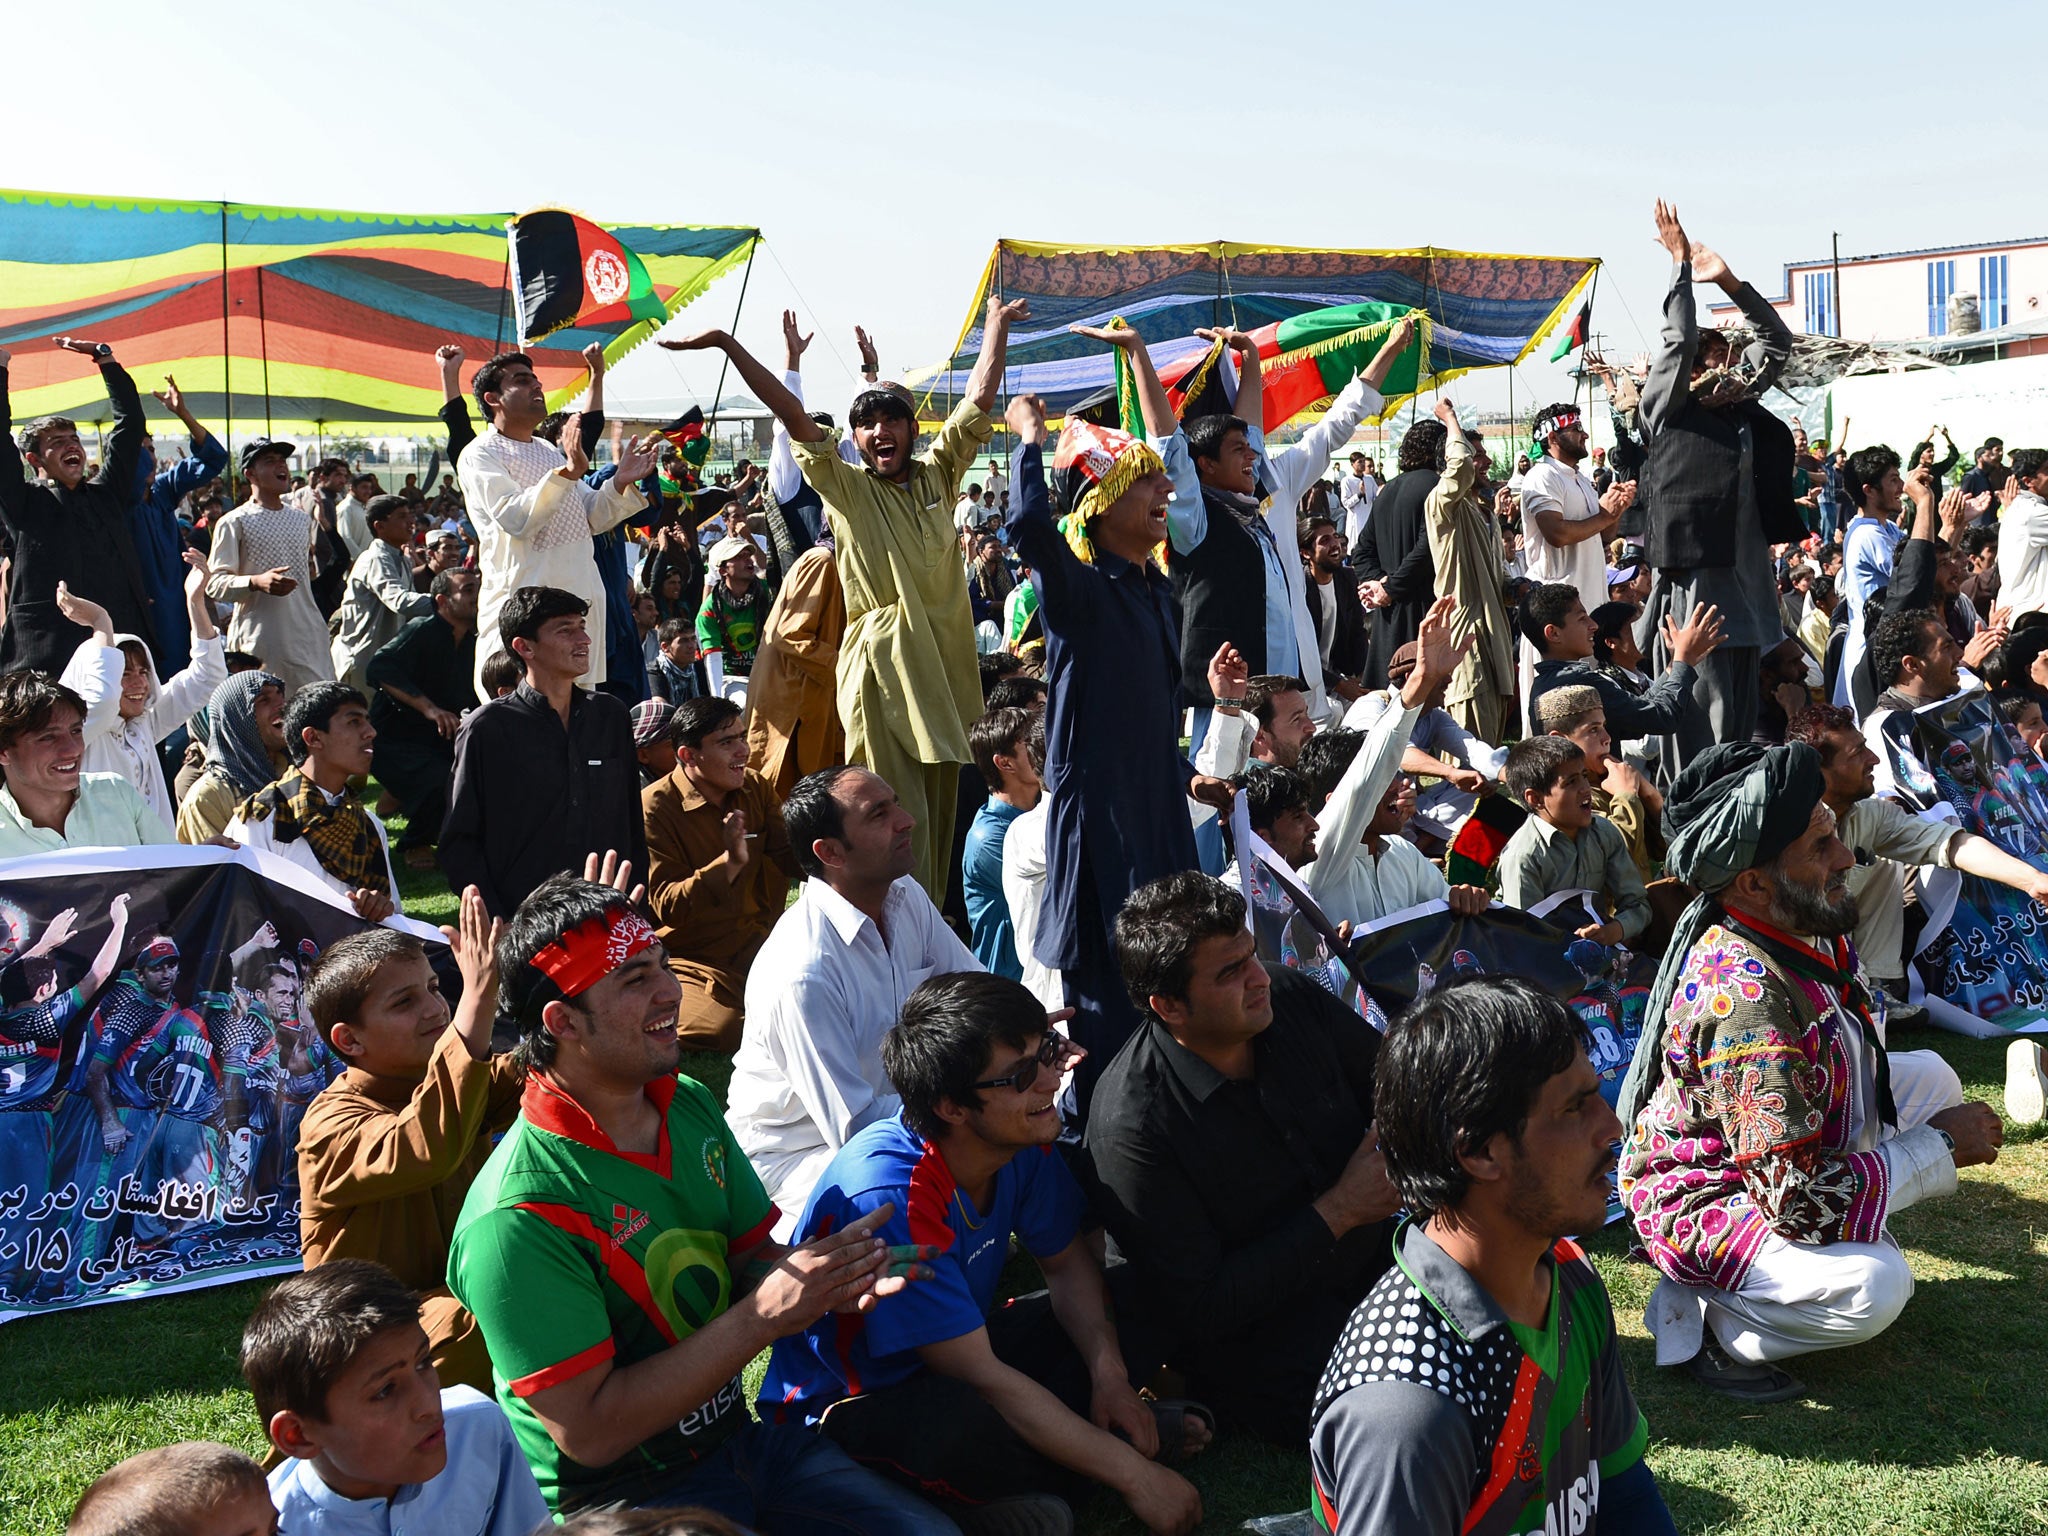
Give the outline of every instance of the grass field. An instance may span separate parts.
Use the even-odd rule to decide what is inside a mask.
[[[1614,1298],[1628,1368],[1652,1429],[1651,1459],[1682,1532],[1779,1536],[1864,1532],[2036,1536],[2048,1527],[2048,1420],[2041,1388],[2048,1347],[2048,1136],[2008,1128],[2007,1150],[1996,1167],[1966,1171],[1959,1195],[1902,1213],[1893,1229],[1909,1252],[1919,1289],[1897,1325],[1869,1347],[1796,1362],[1811,1396],[1785,1405],[1739,1409],[1701,1392],[1679,1373],[1657,1372],[1640,1318],[1653,1272],[1628,1260],[1621,1232],[1612,1229],[1588,1244]],[[0,1330],[0,1533],[55,1533],[86,1483],[122,1456],[181,1438],[209,1438],[260,1451],[259,1427],[234,1365],[239,1332],[263,1287],[246,1284],[15,1323]],[[1206,1501],[1206,1530],[1219,1533],[1253,1515],[1302,1508],[1306,1502],[1306,1458],[1226,1437],[1189,1470]],[[1998,1104],[2004,1063],[1998,1045],[1931,1033],[1892,1042],[1898,1049],[1935,1048],[1956,1066],[1970,1092]],[[405,876],[408,912],[444,921],[453,904],[435,876]],[[1137,1528],[1113,1497],[1100,1496],[1081,1513],[1083,1530],[1135,1535]],[[729,1062],[706,1054],[684,1064],[723,1097]]]

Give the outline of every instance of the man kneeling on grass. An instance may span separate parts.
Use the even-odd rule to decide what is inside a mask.
[[[1116,1490],[1149,1531],[1180,1536],[1201,1520],[1200,1495],[1162,1461],[1202,1449],[1210,1438],[1207,1411],[1187,1404],[1147,1404],[1134,1389],[1161,1364],[1136,1337],[1143,1309],[1119,1308],[1123,1330],[1110,1322],[1104,1273],[1082,1232],[1083,1196],[1054,1144],[1061,1125],[1054,1098],[1076,1054],[1029,991],[1007,978],[972,971],[933,979],[913,992],[881,1048],[903,1111],[857,1132],[831,1160],[812,1193],[797,1232],[813,1237],[864,1226],[881,1213],[889,1240],[922,1245],[933,1275],[858,1317],[825,1318],[778,1341],[757,1403],[765,1419],[813,1422],[856,1459],[938,1497],[965,1531],[1064,1536],[1074,1528],[1069,1505],[1097,1482]],[[995,1305],[1012,1235],[1035,1257],[1049,1289]]]
[[[1462,1532],[1598,1532],[1602,1536],[1676,1536],[1644,1454],[1648,1431],[1623,1372],[1610,1303],[1595,1268],[1568,1234],[1597,1231],[1603,1222],[1620,1127],[1585,1051],[1584,1026],[1564,1003],[1516,979],[1466,982],[1437,991],[1390,1029],[1379,1052],[1374,1106],[1388,1173],[1412,1214],[1394,1237],[1396,1263],[1352,1314],[1315,1393],[1310,1447],[1317,1521],[1336,1536],[1456,1536]]]
[[[922,1501],[852,1462],[834,1444],[799,1428],[753,1423],[746,1413],[741,1372],[765,1347],[837,1310],[842,1327],[905,1285],[910,1264],[872,1236],[891,1214],[888,1207],[793,1250],[769,1241],[777,1213],[705,1087],[680,1074],[676,1014],[680,991],[651,927],[614,888],[558,874],[522,901],[497,952],[503,1013],[515,1022],[528,1072],[520,1116],[477,1176],[456,1226],[449,1261],[450,1289],[476,1318],[492,1361],[499,1403],[555,1512],[623,1505],[702,1504],[766,1536],[949,1536],[952,1526]]]
[[[1935,1052],[1888,1052],[1885,1007],[1847,937],[1857,927],[1858,903],[1846,884],[1855,859],[1839,836],[1820,756],[1810,746],[1710,746],[1673,781],[1665,815],[1671,872],[1702,893],[1680,920],[1646,1007],[1643,1032],[1621,1094],[1620,1115],[1631,1131],[1620,1164],[1620,1191],[1649,1258],[1663,1276],[1645,1315],[1661,1365],[1685,1364],[1705,1386],[1745,1402],[1772,1402],[1804,1394],[1800,1382],[1772,1362],[1873,1339],[1896,1319],[1914,1290],[1909,1264],[1885,1229],[1893,1212],[1956,1190],[1958,1168],[1995,1161],[2003,1129],[1988,1105],[1964,1102],[1958,1076]]]

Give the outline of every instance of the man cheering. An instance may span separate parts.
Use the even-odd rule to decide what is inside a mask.
[[[1884,1010],[1847,941],[1859,913],[1846,884],[1853,857],[1838,835],[1820,755],[1803,743],[1767,749],[1745,742],[1711,746],[1686,766],[1667,796],[1668,871],[1702,893],[1680,920],[1650,998],[1619,1108],[1629,1132],[1620,1165],[1620,1191],[1651,1260],[1664,1275],[1645,1316],[1662,1365],[1683,1364],[1708,1388],[1750,1403],[1802,1396],[1802,1384],[1772,1361],[1873,1339],[1896,1319],[1914,1290],[1908,1262],[1885,1231],[1890,1216],[1926,1198],[1955,1192],[1958,1168],[1995,1161],[2002,1134],[1998,1115],[1983,1103],[1964,1103],[1956,1074],[1933,1052],[1887,1053]]]
[[[57,345],[95,360],[112,401],[114,427],[105,440],[100,472],[87,479],[88,458],[75,423],[63,417],[43,417],[24,429],[17,449],[7,402],[9,353],[0,349],[0,527],[13,542],[4,625],[0,625],[0,670],[35,669],[56,677],[89,632],[58,612],[55,593],[59,583],[107,609],[115,632],[153,636],[152,612],[129,521],[139,454],[148,429],[135,385],[108,346],[62,337]],[[43,478],[30,480],[23,474],[22,457]]]
[[[846,598],[847,626],[837,660],[838,710],[845,724],[847,757],[888,782],[913,818],[917,878],[936,901],[946,896],[960,766],[972,760],[965,729],[982,711],[972,614],[950,511],[963,476],[994,429],[987,413],[995,403],[1012,322],[1029,318],[1028,304],[990,298],[981,350],[962,401],[923,456],[913,455],[918,425],[906,391],[888,387],[865,390],[853,400],[848,419],[863,463],[851,466],[840,455],[837,436],[806,415],[802,401],[728,334],[712,330],[661,345],[676,350],[722,349],[750,390],[784,424],[802,474],[822,498]]]
[[[450,1243],[449,1287],[477,1319],[493,1364],[498,1398],[552,1509],[695,1504],[766,1534],[834,1528],[864,1536],[943,1536],[952,1527],[917,1499],[853,1464],[834,1444],[803,1431],[748,1420],[741,1372],[761,1349],[835,1311],[848,1323],[903,1286],[910,1269],[872,1235],[892,1214],[887,1205],[802,1248],[784,1249],[767,1238],[777,1213],[705,1087],[678,1074],[677,988],[652,929],[613,888],[561,874],[522,902],[498,948],[502,1010],[515,1024],[529,1073],[519,1116],[473,1183]]]
[[[593,536],[619,524],[646,504],[638,483],[655,464],[651,440],[622,444],[616,474],[600,489],[582,480],[589,468],[577,419],[564,424],[561,449],[535,433],[547,414],[546,391],[525,353],[496,356],[477,371],[472,390],[490,429],[463,450],[458,467],[465,506],[478,535],[482,583],[478,604],[477,694],[488,696],[481,670],[490,657],[504,649],[498,618],[514,590],[523,587],[549,587],[571,592],[589,604],[589,629],[598,636],[605,635],[606,600],[594,553]],[[606,664],[601,654],[579,680],[589,687],[606,679]]]

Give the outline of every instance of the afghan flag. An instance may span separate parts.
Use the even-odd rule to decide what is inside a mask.
[[[700,407],[693,407],[660,430],[661,435],[676,448],[682,459],[693,469],[701,469],[708,458],[711,444],[706,432],[704,416]]]
[[[1549,355],[1549,360],[1555,362],[1573,351],[1584,347],[1588,339],[1590,318],[1590,302],[1581,307]]]
[[[1451,884],[1486,885],[1507,843],[1530,813],[1515,803],[1504,789],[1491,794],[1479,796],[1473,811],[1453,840],[1447,852],[1446,875]]]
[[[511,278],[522,336],[527,344],[563,328],[581,324],[620,325],[642,320],[661,325],[669,316],[640,258],[601,226],[560,209],[540,209],[511,220],[509,225]]]
[[[1378,389],[1390,401],[1414,394],[1431,375],[1427,360],[1431,344],[1431,321],[1426,312],[1391,303],[1364,302],[1311,311],[1250,332],[1260,358],[1263,389],[1263,431],[1271,432],[1300,413],[1337,394],[1370,364],[1388,335],[1403,317],[1415,318],[1417,339],[1395,362]],[[1180,419],[1232,410],[1221,367],[1223,347],[1220,343],[1198,358],[1162,367],[1161,376]]]

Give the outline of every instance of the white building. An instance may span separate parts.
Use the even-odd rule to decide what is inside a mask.
[[[1794,332],[1878,342],[1927,341],[1973,331],[1996,332],[1997,356],[2016,356],[2048,350],[2048,337],[2030,333],[2048,329],[2048,239],[2021,239],[1862,256],[1842,255],[1838,266],[1830,256],[1785,265],[1781,295],[1769,300]],[[1709,306],[1716,323],[1726,323],[1735,317],[1735,305],[1723,301]]]

